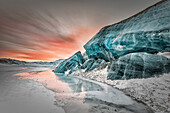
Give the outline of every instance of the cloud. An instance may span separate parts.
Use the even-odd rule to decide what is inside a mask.
[[[109,0],[105,1],[101,0],[71,0],[67,1],[59,0],[0,0],[0,57],[6,57],[29,60],[27,59],[36,60],[48,60],[62,58],[67,58],[72,54],[79,50],[83,50],[83,45],[103,26],[117,22],[134,14],[159,0],[143,0],[145,1],[137,0]]]

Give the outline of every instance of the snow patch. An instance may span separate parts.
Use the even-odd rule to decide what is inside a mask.
[[[88,72],[83,72],[79,70],[79,71],[73,73],[72,76],[80,76],[88,79],[95,80],[99,82],[102,82],[113,86],[123,91],[128,95],[139,101],[143,102],[153,109],[155,112],[156,113],[170,113],[170,90],[170,73],[166,74],[164,74],[158,77],[154,77],[145,79],[139,79],[121,80],[107,80],[108,70],[107,72],[107,67],[103,69],[96,69],[92,71]]]

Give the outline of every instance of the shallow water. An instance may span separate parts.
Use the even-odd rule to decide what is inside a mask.
[[[77,77],[71,76],[67,76],[53,73],[50,69],[50,71],[29,72],[19,73],[14,75],[14,76],[18,76],[19,79],[30,79],[38,82],[42,84],[48,89],[49,89],[55,93],[55,97],[56,101],[55,100],[55,105],[59,107],[62,107],[65,113],[152,113],[152,110],[145,105],[141,103],[137,102],[128,96],[127,96],[122,92],[108,85],[85,79]]]
[[[13,76],[11,76],[17,73],[25,72],[40,71],[45,70],[49,70],[49,67],[48,69],[43,67],[30,67],[14,65],[1,65],[0,63],[0,113],[64,113],[64,111],[62,108],[55,105],[54,106],[54,101],[57,100],[53,97],[56,95],[52,91],[44,87],[41,83],[33,81],[34,80],[24,79],[21,80],[17,78],[19,77]]]

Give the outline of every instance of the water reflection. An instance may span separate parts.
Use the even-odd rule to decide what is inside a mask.
[[[18,76],[18,79],[30,79],[38,82],[42,84],[48,89],[52,90],[55,94],[56,102],[54,103],[58,106],[62,107],[66,113],[120,113],[152,113],[152,111],[146,106],[133,100],[122,92],[107,85],[100,83],[98,83],[80,78],[76,77],[67,76],[53,73],[50,69],[50,71],[29,72],[27,72],[16,74],[13,76]]]
[[[51,90],[56,92],[57,93],[71,93],[73,92],[71,88],[70,89],[69,84],[66,83],[59,80],[58,76],[56,76],[53,72],[49,71],[41,71],[37,72],[25,72],[16,74],[13,76],[19,76],[18,79],[30,79],[38,82],[42,84],[47,88]]]
[[[65,75],[61,76],[62,75],[58,76],[57,72],[56,74],[58,77],[58,79],[64,82],[69,84],[69,85],[73,91],[74,93],[79,92],[80,93],[81,92],[96,91],[101,91],[104,89],[99,85],[89,81],[86,81],[76,77],[66,76]]]
[[[41,72],[27,72],[16,74],[13,76],[18,76],[18,79],[30,79],[38,82],[42,84],[47,88],[55,92],[55,96],[56,100],[55,104],[58,106],[62,107],[65,111],[67,113],[79,113],[81,110],[82,112],[83,113],[88,113],[89,106],[87,105],[89,104],[84,103],[84,98],[86,94],[84,90],[84,85],[79,85],[78,86],[79,82],[78,80],[72,80],[71,78],[63,79],[65,78],[61,76],[57,76],[51,71],[45,71]],[[73,86],[75,85],[76,87]],[[86,87],[85,89],[87,90]],[[90,87],[92,87],[91,85]]]

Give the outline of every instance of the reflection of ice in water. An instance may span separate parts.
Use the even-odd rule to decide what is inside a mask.
[[[49,71],[46,71],[42,72],[27,72],[23,73],[15,74],[15,76],[19,76],[19,79],[31,79],[38,82],[42,83],[45,87],[55,92],[56,96],[55,95],[56,100],[55,104],[59,106],[64,108],[65,112],[70,113],[80,113],[78,112],[82,111],[82,113],[88,113],[88,105],[84,103],[84,99],[85,93],[82,89],[81,92],[83,93],[74,93],[75,91],[71,89],[71,88],[68,83],[66,83],[60,80],[59,79],[53,72]],[[77,91],[80,92],[80,89],[77,89],[80,87],[76,87]],[[73,82],[75,81],[70,81],[70,83]],[[75,109],[70,109],[70,108],[74,108]]]
[[[49,71],[45,71],[43,72],[29,72],[17,74],[14,76],[19,76],[19,79],[31,79],[38,82],[42,83],[45,87],[51,90],[56,94],[55,96],[56,100],[55,104],[58,106],[62,107],[66,113],[118,113],[152,113],[147,107],[142,104],[136,102],[126,95],[120,91],[109,86],[104,84],[91,81],[80,78],[61,75],[56,76],[53,72]]]
[[[92,82],[88,81],[75,77],[66,76],[62,75],[64,76],[58,76],[58,79],[64,82],[69,84],[69,88],[70,86],[71,88],[75,94],[77,92],[82,92],[97,91],[102,91],[103,89],[101,86]],[[83,87],[83,91],[82,89]]]

